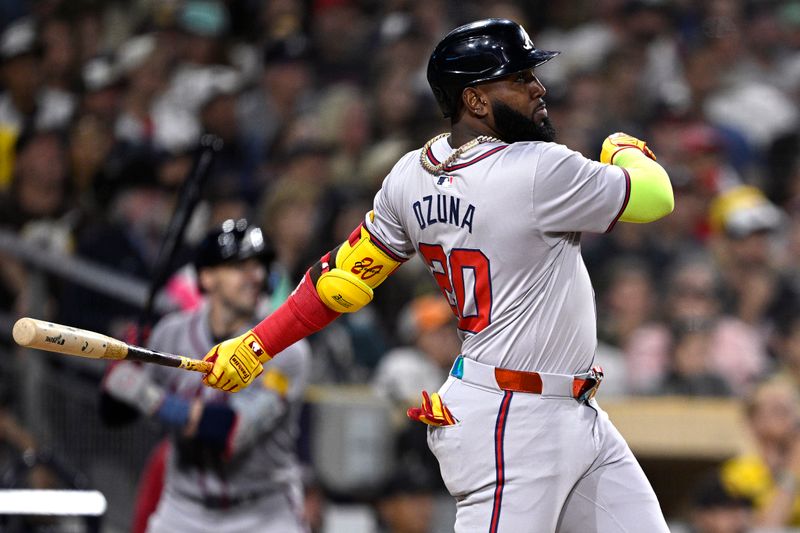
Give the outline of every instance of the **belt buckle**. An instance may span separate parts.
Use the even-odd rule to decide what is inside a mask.
[[[580,395],[576,398],[580,403],[588,402],[594,398],[601,383],[604,377],[604,373],[602,367],[598,366],[593,366],[588,372],[576,376],[576,378],[585,380],[584,384],[581,388]]]

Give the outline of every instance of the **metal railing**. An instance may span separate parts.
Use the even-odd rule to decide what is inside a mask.
[[[90,487],[101,491],[108,496],[108,507],[104,521],[110,526],[125,530],[129,527],[138,474],[149,452],[161,436],[160,428],[143,419],[122,428],[106,428],[99,419],[99,389],[96,377],[102,371],[96,362],[81,361],[54,369],[50,361],[67,362],[45,352],[36,353],[21,348],[7,355],[14,358],[10,368],[16,403],[15,410],[24,426],[38,442],[57,452],[59,459],[84,474],[89,480]],[[148,299],[149,283],[83,258],[50,249],[43,243],[23,237],[5,229],[0,229],[0,254],[13,258],[26,266],[28,315],[46,319],[45,304],[48,296],[48,279],[55,277],[99,293],[140,309],[144,307]],[[9,341],[16,316],[0,313],[0,336]],[[154,306],[156,313],[163,314],[176,309],[163,292],[156,297]],[[80,370],[82,363],[87,373],[69,370]]]
[[[83,258],[69,255],[43,247],[40,243],[23,238],[9,230],[0,229],[0,253],[5,253],[33,268],[31,274],[46,273],[82,286],[141,309],[146,305],[149,288],[149,282],[122,274],[115,270]],[[157,312],[164,313],[174,309],[164,293],[156,297],[155,308]]]

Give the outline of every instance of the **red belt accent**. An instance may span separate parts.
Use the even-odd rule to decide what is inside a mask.
[[[500,388],[507,391],[541,394],[543,390],[543,384],[542,379],[539,373],[535,372],[520,371],[500,368],[494,368],[496,382]],[[579,398],[591,392],[591,397],[598,386],[602,378],[602,370],[598,367],[593,367],[591,372],[585,375],[587,377],[573,377],[572,394],[574,398]]]
[[[516,392],[523,392],[541,394],[543,389],[542,377],[536,372],[519,371],[500,368],[494,368],[495,378],[499,387],[504,390]]]

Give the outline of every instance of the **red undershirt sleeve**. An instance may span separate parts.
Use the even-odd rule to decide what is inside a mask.
[[[298,287],[280,307],[254,327],[253,331],[262,342],[265,352],[273,357],[294,343],[322,329],[336,319],[340,314],[327,307],[319,297],[309,272],[307,272]]]

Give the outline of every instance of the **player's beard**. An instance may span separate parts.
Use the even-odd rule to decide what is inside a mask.
[[[555,140],[556,136],[556,131],[549,118],[545,117],[540,124],[536,124],[532,119],[516,111],[502,102],[496,101],[492,103],[492,108],[495,124],[495,128],[502,140],[508,143],[527,141],[538,141],[551,142]]]

